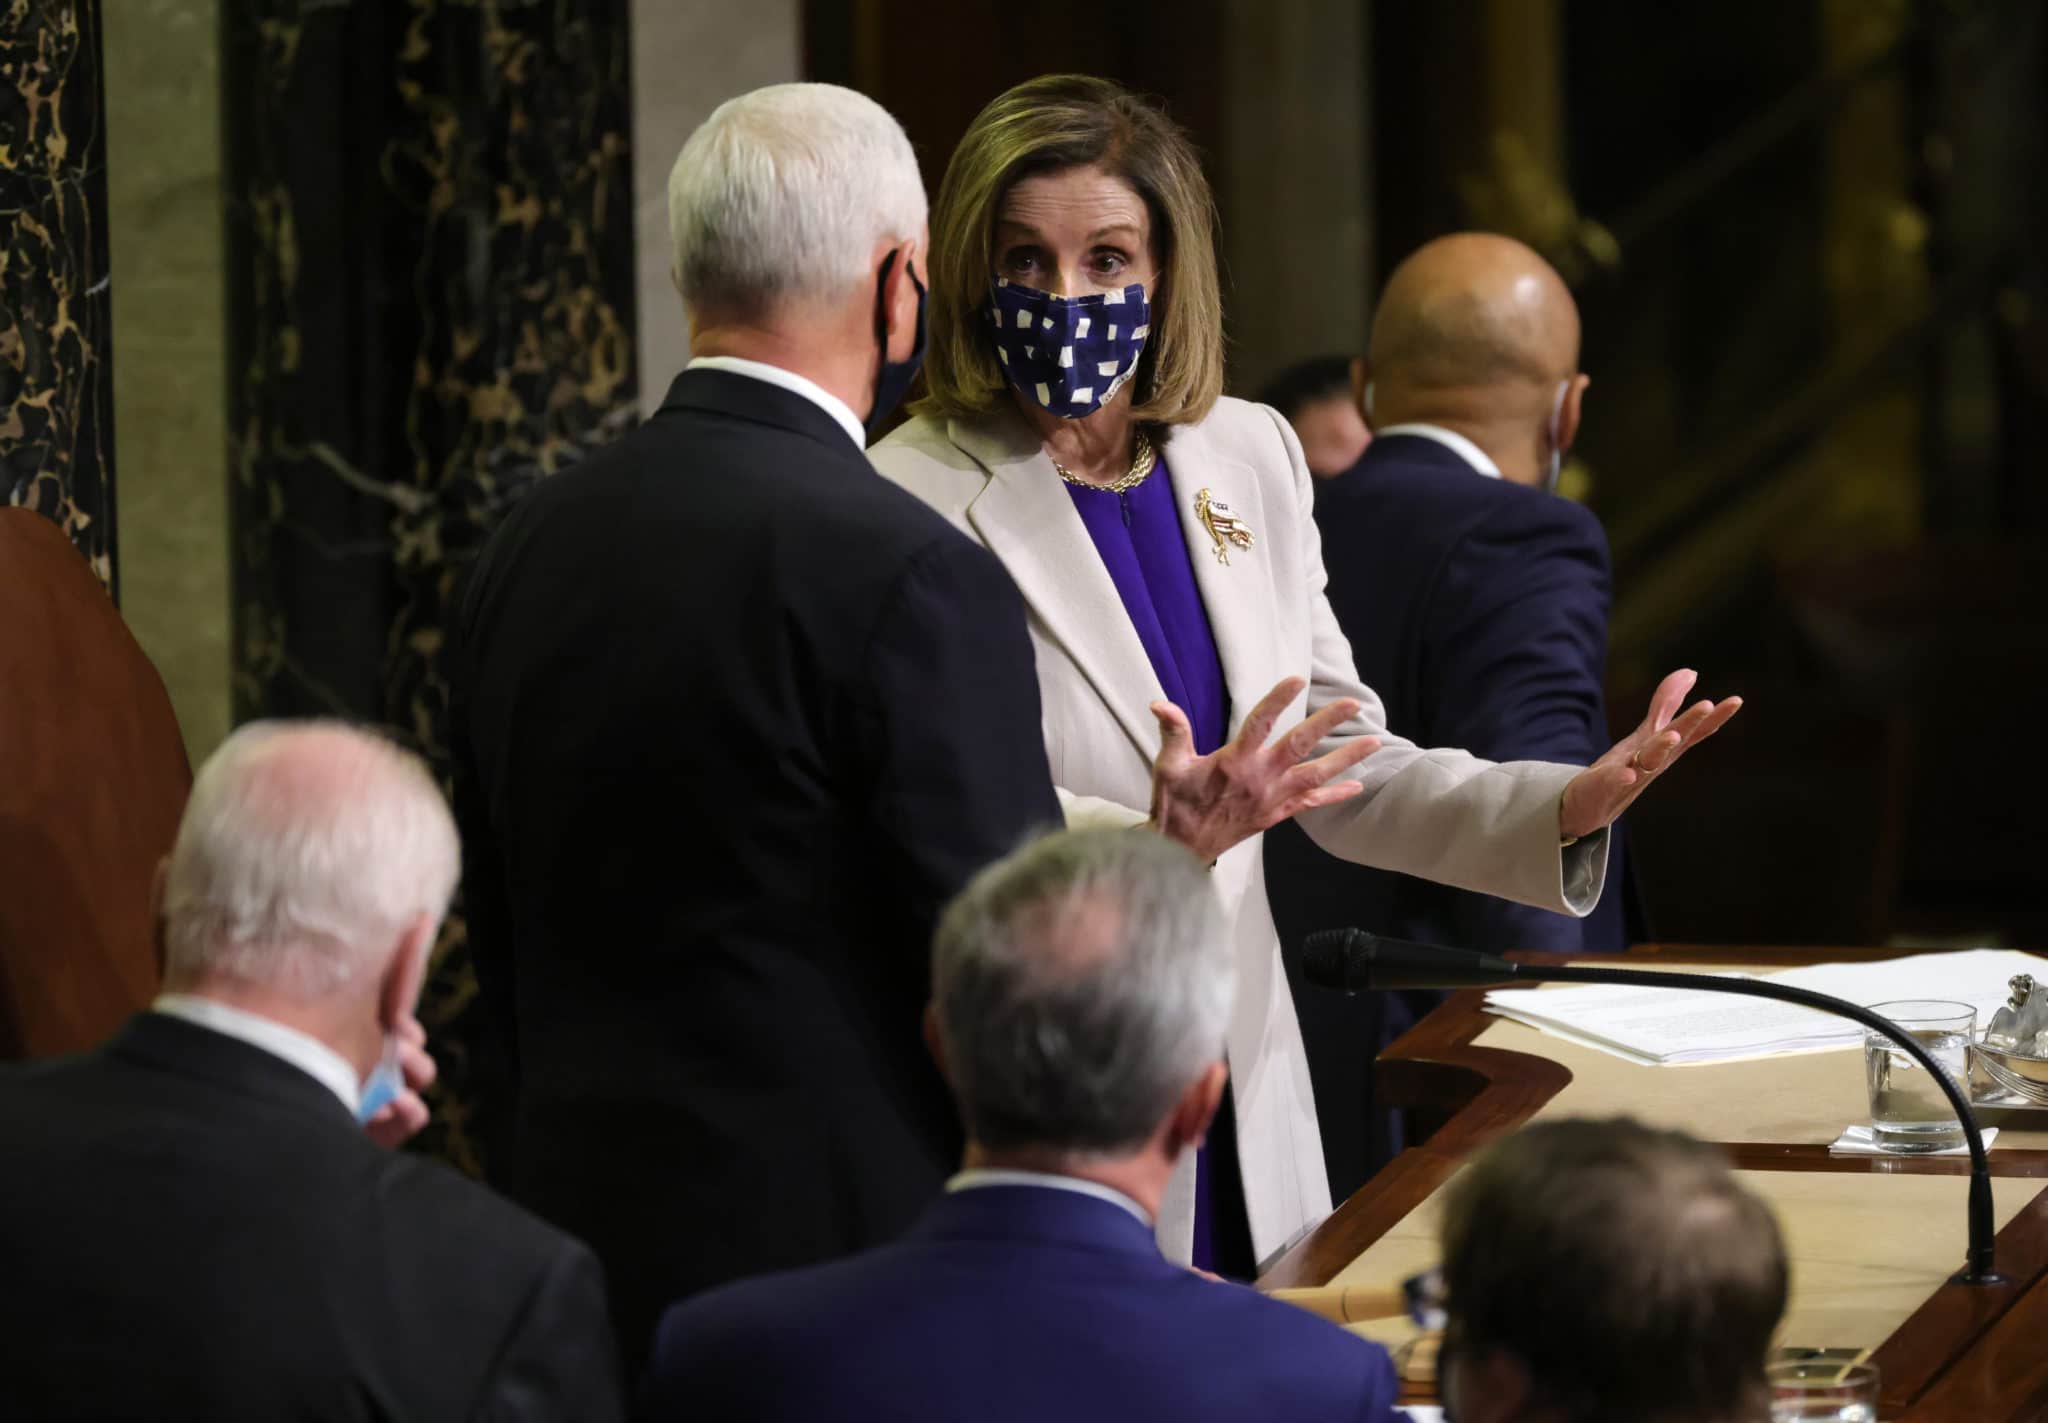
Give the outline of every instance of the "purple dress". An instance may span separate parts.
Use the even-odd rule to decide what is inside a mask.
[[[1188,715],[1197,755],[1207,755],[1222,747],[1228,734],[1230,710],[1225,679],[1176,506],[1176,494],[1163,458],[1150,477],[1124,494],[1066,484],[1066,488],[1117,591],[1166,696]],[[1204,1270],[1218,1268],[1217,1190],[1209,1147],[1198,1153],[1193,1263]],[[1221,1121],[1211,1139],[1234,1135]],[[1234,1169],[1234,1152],[1225,1151],[1226,1169]]]

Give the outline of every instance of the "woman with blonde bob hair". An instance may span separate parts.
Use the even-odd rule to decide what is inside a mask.
[[[1331,1208],[1306,1063],[1265,892],[1258,831],[1290,815],[1337,857],[1572,914],[1589,913],[1604,885],[1607,826],[1657,773],[1734,714],[1740,700],[1700,701],[1678,715],[1694,674],[1675,672],[1658,688],[1645,721],[1588,769],[1537,762],[1490,763],[1456,750],[1419,748],[1385,728],[1380,699],[1360,683],[1328,604],[1308,473],[1292,431],[1272,409],[1222,396],[1224,351],[1211,193],[1192,145],[1159,108],[1098,77],[1049,75],[1009,90],[975,118],[950,160],[931,217],[928,391],[913,420],[870,452],[875,465],[1000,557],[1027,600],[1050,762],[1069,823],[1149,824],[1213,861],[1213,884],[1229,920],[1240,985],[1225,1039],[1232,1084],[1209,1145],[1177,1173],[1155,1226],[1170,1257],[1245,1275],[1316,1224]],[[1274,739],[1283,714],[1303,719]]]

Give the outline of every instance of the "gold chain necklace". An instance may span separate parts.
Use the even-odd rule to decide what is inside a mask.
[[[1143,431],[1139,429],[1135,436],[1135,449],[1133,462],[1128,472],[1111,483],[1100,484],[1080,478],[1071,472],[1056,459],[1051,460],[1055,471],[1065,482],[1087,489],[1120,494],[1126,493],[1140,485],[1156,467],[1156,455],[1151,443]]]

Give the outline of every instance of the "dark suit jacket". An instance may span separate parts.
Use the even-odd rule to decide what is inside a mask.
[[[1610,745],[1603,695],[1611,573],[1605,533],[1589,510],[1552,494],[1477,474],[1456,451],[1423,436],[1399,435],[1375,440],[1352,471],[1316,486],[1316,508],[1331,607],[1351,645],[1360,679],[1383,697],[1390,727],[1424,745],[1458,747],[1485,758],[1589,764]],[[1414,940],[1487,950],[1619,951],[1640,933],[1621,826],[1611,832],[1606,888],[1597,909],[1585,920],[1335,860],[1290,824],[1267,834],[1266,859],[1271,903],[1291,968],[1306,932],[1350,925]],[[1343,1200],[1390,1149],[1364,1115],[1359,1088],[1379,1047],[1430,1006],[1427,998],[1344,1002],[1310,991],[1299,995],[1336,1199]]]
[[[834,1257],[891,1237],[913,1221],[959,1158],[960,1129],[921,1037],[931,933],[940,908],[975,870],[1060,816],[1043,749],[1036,681],[1020,599],[997,561],[877,473],[839,425],[803,397],[735,373],[683,373],[654,419],[584,464],[537,486],[486,545],[462,606],[456,672],[457,804],[466,846],[465,891],[480,982],[512,1035],[518,1099],[510,1187],[542,1213],[592,1242],[605,1262],[628,1355],[641,1353],[659,1308],[679,1295],[740,1276]]]
[[[1184,1423],[1372,1423],[1390,1417],[1398,1386],[1386,1352],[1316,1317],[1237,1285],[1212,1283],[1162,1259],[1149,1228],[1116,1204],[1055,1188],[993,1185],[944,1196],[903,1241],[834,1264],[738,1284],[700,1297],[667,1313],[641,1401],[644,1419],[784,1423],[848,1420],[1104,1423],[1153,1418]]]
[[[617,1418],[622,1406],[599,1266],[584,1247],[440,1165],[375,1146],[325,1085],[259,1048],[172,1017],[143,1013],[91,1054],[0,1069],[0,1355],[0,1414],[47,1423],[94,1419],[324,1420]]]

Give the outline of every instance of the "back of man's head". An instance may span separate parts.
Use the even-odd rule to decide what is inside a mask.
[[[878,243],[914,240],[924,232],[928,204],[914,153],[898,122],[876,102],[854,91],[829,84],[793,83],[761,88],[725,102],[690,136],[672,169],[668,191],[674,278],[692,315],[721,320],[761,320],[779,312],[832,305],[875,277],[869,261]]]
[[[439,924],[460,872],[456,831],[439,789],[417,758],[374,734],[334,722],[258,722],[237,729],[206,762],[195,780],[163,878],[161,906],[168,987],[185,991],[225,985],[286,1001],[316,1001],[331,995],[370,993],[408,930]]]
[[[1209,878],[1191,854],[1159,835],[1123,830],[1058,832],[1033,842],[979,874],[945,912],[935,938],[933,969],[936,1030],[970,1138],[983,1148],[1095,1159],[1125,1156],[1146,1147],[1194,1084],[1220,1060],[1235,984],[1235,967]]]
[[[1545,388],[1576,372],[1580,334],[1576,305],[1565,282],[1537,253],[1511,238],[1489,233],[1459,233],[1434,240],[1415,251],[1393,271],[1376,309],[1369,356],[1375,381],[1429,390],[1526,384]]]
[[[1409,256],[1394,270],[1376,308],[1367,363],[1370,382],[1368,415],[1375,430],[1416,422],[1440,425],[1462,433],[1485,449],[1508,478],[1525,483],[1542,483],[1543,472],[1575,437],[1586,378],[1579,374],[1580,319],[1568,286],[1543,258],[1520,242],[1497,234],[1460,233],[1433,240]]]
[[[1562,1120],[1533,1124],[1485,1151],[1450,1186],[1441,1237],[1446,1313],[1444,1383],[1453,1402],[1480,1392],[1491,1402],[1460,1408],[1460,1419],[1544,1416],[1576,1423],[1728,1423],[1761,1415],[1767,1349],[1786,1302],[1788,1275],[1780,1235],[1769,1209],[1736,1181],[1720,1148],[1620,1118],[1612,1121]]]

